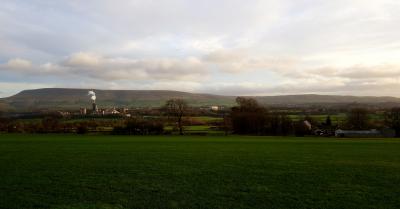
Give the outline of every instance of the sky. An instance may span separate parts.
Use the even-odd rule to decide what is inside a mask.
[[[400,96],[400,18],[400,0],[246,0],[64,0],[2,0],[0,6],[0,97],[7,97],[25,89],[59,87],[68,88],[170,90],[227,95],[330,94],[349,95]]]

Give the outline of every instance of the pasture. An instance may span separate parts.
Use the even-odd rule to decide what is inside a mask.
[[[400,141],[393,139],[335,139],[317,138],[218,136],[214,137],[162,136],[158,137],[50,135],[0,135],[0,208],[58,208],[62,209],[73,208],[83,209],[90,208],[350,208],[400,208]]]

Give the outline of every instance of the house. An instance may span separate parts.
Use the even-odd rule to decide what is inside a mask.
[[[307,130],[311,131],[312,129],[312,125],[308,120],[304,120],[306,121],[303,121],[304,125],[307,129]]]
[[[326,137],[333,136],[335,135],[335,131],[331,129],[316,129],[314,132],[315,135],[318,136],[322,136]]]
[[[109,109],[103,110],[102,114],[105,115],[116,115],[121,113],[115,109],[117,108],[111,108],[113,109]]]
[[[209,108],[213,111],[218,111],[219,110],[219,106],[212,106]]]
[[[335,136],[338,137],[383,137],[383,134],[379,131],[375,129],[367,130],[343,130],[339,129],[335,131]]]
[[[70,115],[70,112],[62,111],[57,111],[57,114],[63,117],[66,117]]]
[[[80,108],[80,114],[82,115],[86,115],[87,113],[87,109],[85,108]]]

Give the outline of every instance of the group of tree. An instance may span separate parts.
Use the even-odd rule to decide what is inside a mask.
[[[111,127],[118,126],[121,122],[117,121],[107,120],[91,120],[69,121],[64,121],[59,117],[45,117],[41,119],[27,120],[16,119],[10,118],[0,118],[0,132],[15,133],[77,133],[82,134],[87,133],[90,131],[102,131],[100,127]]]
[[[236,99],[237,105],[231,109],[230,118],[232,133],[236,134],[247,135],[288,135],[293,133],[294,129],[293,122],[286,114],[274,112],[275,113],[269,112],[267,108],[259,104],[256,100],[252,98],[239,97]]]
[[[345,128],[353,130],[366,130],[372,127],[372,125],[369,116],[368,110],[364,108],[353,108],[348,112],[346,121],[345,126]]]
[[[164,133],[164,124],[162,121],[153,119],[148,119],[146,120],[142,118],[134,118],[126,120],[123,126],[117,126],[113,128],[112,134],[119,135],[160,135]]]
[[[219,116],[224,119],[220,121],[215,121],[210,124],[227,135],[229,133],[243,135],[292,135],[301,136],[312,134],[309,124],[320,129],[330,130],[332,134],[336,129],[359,130],[364,130],[387,127],[394,130],[397,137],[400,137],[400,107],[385,111],[384,120],[371,120],[372,112],[367,109],[358,107],[349,109],[345,120],[333,122],[329,114],[323,122],[316,121],[313,117],[306,116],[293,121],[285,111],[278,111],[275,109],[270,109],[260,104],[254,98],[241,97],[236,98],[237,105],[231,108],[219,112]],[[84,119],[73,122],[67,122],[58,116],[48,115],[39,120],[29,120],[26,123],[16,119],[0,117],[0,132],[19,133],[73,133],[84,134],[90,132],[110,132],[110,127],[113,134],[140,135],[156,135],[168,133],[163,129],[167,126],[171,128],[181,135],[185,134],[185,126],[190,125],[204,125],[204,122],[189,118],[194,112],[184,99],[169,99],[162,108],[159,108],[159,115],[154,117],[147,118],[142,116],[137,116],[130,118],[123,118],[115,120],[110,120]]]
[[[272,111],[269,111],[266,107],[261,105],[254,99],[250,98],[239,97],[236,99],[237,105],[231,109],[229,120],[230,120],[232,133],[236,134],[251,135],[288,135],[293,134],[297,136],[302,136],[310,134],[313,134],[307,124],[311,124],[314,129],[323,129],[328,131],[332,135],[336,129],[358,130],[381,129],[391,129],[395,131],[395,136],[400,138],[400,107],[396,107],[386,111],[384,115],[384,121],[380,120],[372,120],[370,116],[375,114],[366,108],[357,107],[349,109],[345,120],[338,123],[334,124],[330,116],[327,116],[324,122],[315,121],[312,117],[306,116],[295,121],[290,119],[286,114]]]
[[[394,108],[393,107],[390,111],[385,114],[385,123],[388,127],[392,128],[395,132],[395,136],[398,137],[400,137],[400,108],[398,107]]]
[[[184,123],[183,125],[183,120],[184,116],[188,113],[189,107],[186,101],[182,99],[171,99],[166,102],[166,103],[164,107],[165,114],[167,115],[169,121],[172,121],[174,124],[179,130],[179,134],[181,135],[185,134],[183,132]]]

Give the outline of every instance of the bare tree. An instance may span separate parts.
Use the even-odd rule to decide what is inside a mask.
[[[228,137],[229,131],[230,131],[232,127],[231,128],[232,124],[231,126],[232,120],[231,122],[230,112],[225,110],[223,110],[221,111],[222,115],[223,121],[222,127],[224,131],[226,137],[227,135]]]
[[[385,114],[385,121],[386,125],[395,130],[395,135],[396,137],[400,137],[400,108],[398,107],[394,107],[396,108],[391,109],[391,111]]]
[[[182,135],[183,135],[183,118],[186,113],[187,115],[187,112],[189,108],[187,102],[182,99],[171,99],[167,101],[165,105],[166,113],[167,113],[169,117],[173,117],[176,121],[176,123],[179,129],[179,134]]]
[[[364,130],[369,128],[370,126],[370,122],[368,114],[368,110],[363,108],[354,108],[350,110],[347,116],[347,124],[348,128],[360,130]]]
[[[253,98],[237,97],[236,101],[238,105],[231,109],[231,117],[232,127],[233,133],[238,134],[249,134],[260,135],[264,134],[266,122],[267,122],[267,109],[261,105]]]

